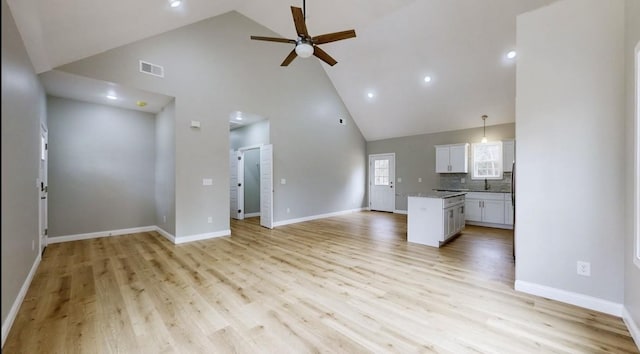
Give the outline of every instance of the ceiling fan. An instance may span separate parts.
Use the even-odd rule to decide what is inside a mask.
[[[324,51],[318,47],[318,45],[337,41],[350,38],[356,37],[355,29],[350,30],[325,34],[313,37],[309,36],[305,21],[306,15],[306,8],[305,1],[303,0],[303,4],[304,12],[301,8],[292,6],[291,9],[294,23],[298,37],[297,39],[290,39],[273,37],[251,36],[251,40],[259,40],[295,44],[294,48],[284,60],[280,66],[287,66],[298,56],[305,58],[309,57],[313,55],[320,59],[331,66],[335,65],[337,61]]]

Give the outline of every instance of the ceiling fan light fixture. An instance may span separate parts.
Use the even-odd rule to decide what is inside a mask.
[[[181,5],[181,0],[170,0],[169,2],[171,7],[173,8],[177,7]]]
[[[314,49],[312,45],[308,43],[304,42],[300,42],[295,46],[295,51],[298,56],[302,58],[307,58],[313,55],[314,51]]]

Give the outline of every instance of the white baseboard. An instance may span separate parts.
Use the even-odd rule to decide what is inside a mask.
[[[394,213],[396,214],[400,214],[407,215],[408,213],[408,211],[406,210],[394,210],[393,214]]]
[[[149,226],[125,229],[95,232],[91,233],[79,234],[54,237],[50,237],[48,242],[49,244],[82,240],[104,237],[115,236],[137,233],[155,231],[174,244],[178,244],[209,239],[219,237],[231,235],[231,230],[224,230],[215,232],[177,237],[159,227],[154,225],[155,226]]]
[[[512,230],[514,228],[513,225],[505,224],[487,223],[483,222],[471,221],[465,221],[465,225],[470,225],[486,227],[497,228],[504,229],[508,229]]]
[[[4,347],[5,342],[15,319],[23,301],[26,295],[28,289],[32,281],[41,260],[41,255],[39,252],[32,266],[30,271],[27,276],[6,318],[2,324],[2,341],[1,346]]]
[[[261,215],[260,212],[255,212],[257,213],[246,213],[244,214],[245,218],[256,217],[257,217]]]
[[[352,209],[341,211],[323,214],[316,215],[305,217],[293,219],[284,220],[276,222],[272,225],[275,227],[281,226],[298,223],[308,221],[325,218],[343,215],[351,213],[358,212],[365,210],[367,208],[355,208],[357,209]]]
[[[632,317],[631,315],[625,307],[623,310],[622,317],[631,335],[635,342],[635,343],[639,350],[640,350],[640,327],[635,321]]]
[[[135,233],[143,232],[156,231],[158,227],[154,226],[149,226],[139,227],[124,229],[112,230],[96,232],[79,234],[69,235],[54,237],[48,237],[48,244],[90,239],[103,237],[116,236]]]
[[[514,288],[518,291],[558,301],[574,305],[588,309],[620,317],[622,317],[623,311],[623,305],[618,303],[582,294],[532,283],[516,279]]]
[[[157,226],[156,225],[155,231],[159,233],[160,235],[164,237],[172,243],[175,244],[175,236],[172,234]]]
[[[224,230],[215,232],[208,233],[198,234],[186,236],[175,237],[174,244],[180,244],[184,243],[204,240],[219,237],[228,236],[231,234],[231,230]]]

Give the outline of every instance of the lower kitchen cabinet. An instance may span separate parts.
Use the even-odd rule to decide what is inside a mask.
[[[511,228],[513,224],[513,213],[512,208],[507,209],[507,206],[511,206],[510,193],[480,192],[471,192],[466,195],[465,201],[466,213],[466,221],[473,224],[503,228]]]

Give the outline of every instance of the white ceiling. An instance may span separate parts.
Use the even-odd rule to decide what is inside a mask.
[[[480,115],[489,114],[488,125],[515,122],[515,61],[505,59],[505,54],[515,47],[516,15],[556,1],[552,0],[310,0],[307,4],[307,25],[312,36],[354,28],[358,38],[322,45],[339,63],[333,67],[323,66],[366,139],[370,140],[483,126]],[[295,38],[289,6],[302,6],[300,0],[184,0],[180,8],[170,8],[168,0],[7,0],[34,65],[38,73],[138,40],[233,10],[237,11],[287,38]],[[282,44],[272,43],[283,47],[283,59],[290,50]],[[428,74],[434,79],[428,84],[422,79]],[[375,93],[372,99],[367,98],[367,92]]]

